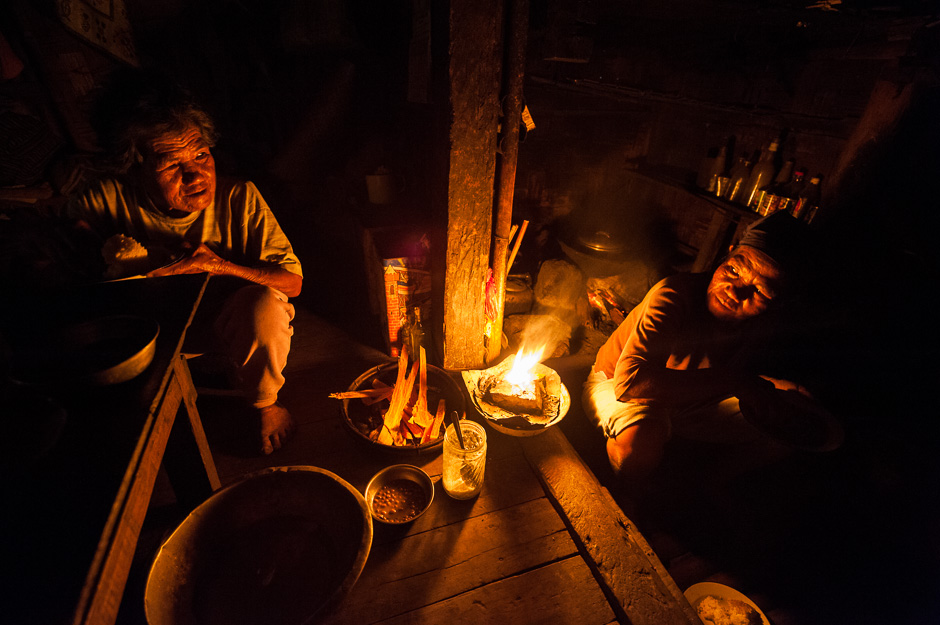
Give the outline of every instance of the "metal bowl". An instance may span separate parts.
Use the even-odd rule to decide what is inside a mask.
[[[388,399],[369,405],[358,399],[343,399],[342,404],[343,423],[356,439],[372,448],[399,454],[438,453],[443,447],[443,433],[446,428],[446,420],[442,423],[439,438],[423,444],[402,446],[388,445],[372,440],[370,434],[382,421],[382,415],[388,406]],[[463,391],[457,382],[444,370],[432,365],[428,365],[428,404],[430,411],[434,411],[440,399],[444,399],[448,415],[456,410],[460,418],[464,418],[466,407]],[[377,379],[389,385],[394,385],[397,375],[397,361],[373,367],[354,380],[347,390],[354,391],[372,387],[373,381]]]
[[[328,470],[307,466],[273,467],[250,475],[218,491],[189,514],[158,551],[147,581],[143,605],[149,625],[210,625],[214,623],[301,625],[329,615],[354,585],[368,558],[373,536],[372,518],[361,494],[351,485]]]
[[[433,501],[434,487],[430,476],[421,468],[406,464],[399,464],[390,466],[378,472],[369,482],[365,491],[365,500],[373,519],[383,523],[398,525],[409,523],[424,514]],[[391,485],[392,489],[398,486],[398,499],[383,506],[382,498],[377,502],[376,497],[383,488]],[[406,490],[402,493],[400,479],[417,486],[417,491],[410,490],[411,486],[405,485]],[[409,509],[409,504],[414,504]]]
[[[121,383],[133,379],[148,368],[155,355],[159,324],[152,319],[128,315],[113,315],[80,322],[53,330],[33,344],[29,350],[19,355],[18,362],[14,363],[14,377],[23,383],[40,385],[67,384],[101,386]]]
[[[499,432],[518,437],[528,437],[542,433],[562,420],[570,409],[571,399],[569,392],[556,371],[545,365],[539,364],[535,366],[535,373],[542,377],[548,377],[558,389],[557,397],[553,398],[555,403],[548,417],[536,419],[529,415],[512,413],[487,401],[486,392],[495,377],[502,377],[509,369],[513,358],[508,358],[502,362],[486,370],[467,370],[462,372],[463,379],[474,406],[490,425]]]

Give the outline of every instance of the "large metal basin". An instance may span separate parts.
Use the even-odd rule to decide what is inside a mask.
[[[324,469],[306,466],[274,467],[254,474],[215,493],[189,515],[159,549],[149,575],[145,593],[145,613],[150,625],[246,625],[262,624],[295,625],[318,622],[334,609],[355,583],[366,562],[371,546],[373,528],[370,513],[361,494],[344,480]]]

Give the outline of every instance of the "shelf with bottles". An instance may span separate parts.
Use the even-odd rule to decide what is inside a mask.
[[[705,159],[696,182],[698,194],[710,197],[739,211],[749,211],[764,216],[783,210],[804,221],[811,222],[817,212],[821,196],[821,176],[817,174],[807,177],[805,168],[797,168],[795,159],[788,159],[781,164],[780,142],[774,139],[755,157],[751,152],[742,152],[732,165],[726,158],[727,149],[723,146],[716,151],[716,155]]]

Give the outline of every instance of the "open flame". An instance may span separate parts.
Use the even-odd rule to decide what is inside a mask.
[[[532,386],[536,379],[535,366],[541,361],[545,348],[544,346],[532,352],[524,352],[521,347],[515,356],[512,366],[509,371],[505,374],[504,379],[512,385],[514,391],[518,390],[520,392]]]

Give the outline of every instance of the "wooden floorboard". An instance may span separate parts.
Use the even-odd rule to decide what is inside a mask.
[[[379,622],[383,625],[479,625],[485,623],[521,625],[597,625],[614,622],[613,613],[587,566],[581,558],[573,557],[505,579],[437,603],[423,610],[404,614]]]
[[[381,544],[374,547],[362,576],[330,625],[372,623],[434,604],[554,561],[577,556],[577,549],[548,500],[543,498],[513,507],[470,519],[464,523],[448,525],[407,537],[398,542]]]

